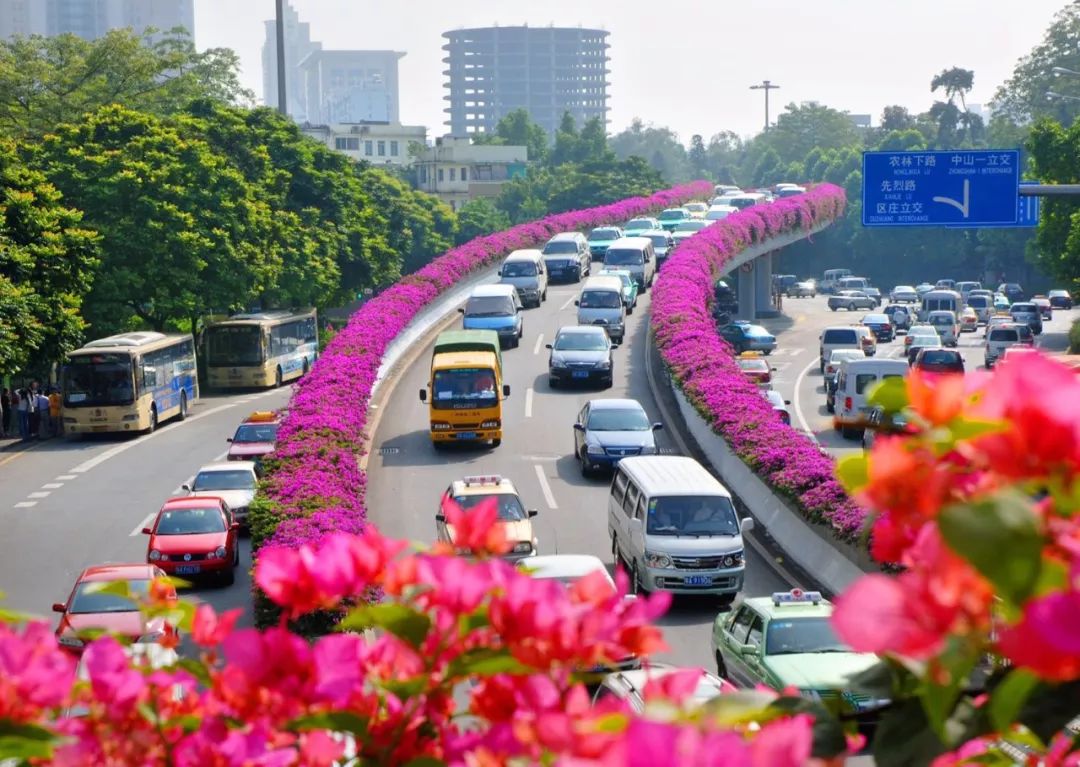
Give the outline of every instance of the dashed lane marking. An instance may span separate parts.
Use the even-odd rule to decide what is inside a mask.
[[[59,475],[55,478],[58,481],[70,481],[76,479],[78,475],[72,474],[65,474]]]
[[[32,492],[27,495],[27,498],[32,499],[41,499],[46,498],[51,495],[51,491],[39,491],[37,492]]]
[[[29,508],[33,507],[37,505],[37,501],[25,501],[14,504],[14,508]]]
[[[542,468],[538,463],[534,467],[542,492],[550,510],[555,510],[559,508],[556,502],[550,486]]]
[[[42,485],[42,489],[49,490],[54,490],[63,487],[64,483],[62,482],[53,482],[51,483],[47,483]]]
[[[533,354],[537,355],[541,352],[544,337],[544,333],[540,333],[537,337],[534,347]]]
[[[573,303],[576,298],[576,292],[560,307],[560,311],[564,311],[568,309]]]
[[[532,416],[534,393],[534,389],[530,387],[526,390],[525,403],[525,418],[531,418]]]

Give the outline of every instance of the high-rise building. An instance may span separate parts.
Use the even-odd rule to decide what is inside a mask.
[[[398,60],[406,54],[393,51],[315,50],[298,64],[304,84],[307,123],[318,124],[377,122],[399,124],[399,93]]]
[[[302,122],[307,119],[306,94],[303,76],[298,65],[312,53],[321,49],[321,43],[311,41],[310,26],[307,22],[301,22],[298,14],[290,3],[284,3],[284,33],[286,72],[286,95],[287,111],[295,120]],[[276,35],[277,29],[276,20],[265,21],[265,36],[262,52],[263,80],[263,99],[266,106],[276,107],[278,102],[277,51]]]
[[[555,132],[565,112],[569,112],[579,125],[595,117],[607,122],[608,31],[594,29],[516,26],[467,29],[444,32],[448,83],[448,120],[451,136],[462,136],[475,133],[492,132],[501,118],[514,110],[525,108],[534,121],[551,133]]]
[[[0,0],[0,36],[39,34],[49,36],[71,33],[90,40],[103,36],[109,29],[130,27],[140,34],[150,26],[164,33],[176,27],[184,27],[190,35],[194,36],[194,0]]]

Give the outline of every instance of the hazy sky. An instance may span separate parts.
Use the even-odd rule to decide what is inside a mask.
[[[685,0],[669,3],[634,0],[456,0],[402,0],[390,3],[359,0],[291,0],[324,48],[393,49],[408,53],[400,62],[402,122],[428,126],[429,138],[445,132],[442,32],[461,27],[520,24],[600,27],[610,31],[610,132],[623,130],[635,117],[674,129],[685,143],[695,132],[708,136],[726,128],[745,135],[759,130],[764,120],[763,94],[747,87],[766,78],[782,86],[771,94],[774,116],[785,103],[815,100],[844,111],[873,114],[875,126],[883,106],[896,103],[923,112],[933,100],[928,87],[935,73],[954,65],[975,70],[975,87],[968,101],[984,104],[1011,72],[1017,60],[1041,40],[1055,13],[1066,5],[1062,0],[1028,0],[1019,4],[1002,0]],[[199,47],[226,46],[239,51],[244,82],[262,98],[261,50],[265,19],[273,18],[274,0],[196,0],[196,42]]]

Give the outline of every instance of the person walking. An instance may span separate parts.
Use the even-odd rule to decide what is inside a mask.
[[[18,428],[21,439],[25,441],[29,438],[29,404],[26,389],[14,391],[15,408],[18,420]]]
[[[60,436],[63,432],[63,427],[61,415],[61,410],[62,398],[58,388],[53,387],[48,398],[51,427],[51,432],[52,436]]]
[[[35,380],[25,392],[25,398],[27,402],[28,424],[28,431],[26,439],[36,439],[39,431],[41,413],[38,407],[38,385]]]
[[[51,423],[50,418],[50,402],[48,397],[44,394],[43,390],[39,390],[36,396],[37,410],[39,414],[38,430],[36,436],[38,439],[47,438],[50,434]]]
[[[12,405],[11,392],[8,387],[3,387],[0,393],[0,437],[7,437],[11,430],[11,412]]]

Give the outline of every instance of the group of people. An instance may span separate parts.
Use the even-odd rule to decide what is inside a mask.
[[[4,387],[0,393],[0,438],[19,436],[23,441],[58,436],[63,432],[61,414],[61,396],[57,387],[53,387],[47,392],[35,381],[25,387],[13,389]]]

